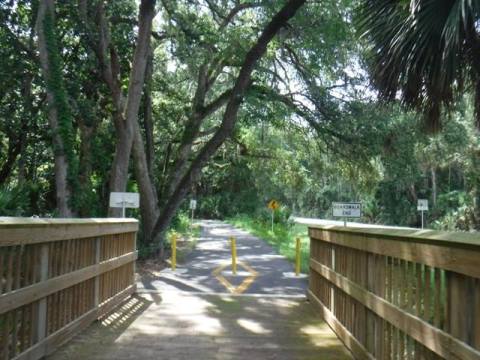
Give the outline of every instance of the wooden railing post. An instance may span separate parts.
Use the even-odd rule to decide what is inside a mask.
[[[333,287],[331,287],[330,292],[330,296],[331,312],[334,313],[335,313],[335,288]],[[336,268],[335,253],[335,249],[336,248],[332,247],[331,252],[331,267],[334,271]]]
[[[132,267],[133,269],[132,280],[135,285],[135,292],[136,290],[136,280],[135,276],[136,272],[136,262],[134,262]],[[134,237],[133,247],[132,251],[134,252],[137,251],[137,232],[135,232]]]
[[[100,294],[100,275],[96,275],[94,281],[94,308],[98,308],[99,304]],[[95,265],[98,265],[100,262],[101,243],[102,239],[101,237],[97,237],[95,240]]]
[[[36,330],[36,342],[43,340],[47,334],[47,297],[44,297],[38,301],[37,325]],[[40,255],[39,260],[38,267],[40,278],[40,282],[48,280],[49,275],[48,271],[49,267],[49,248],[47,243],[43,243],[45,244],[41,244],[40,251]]]

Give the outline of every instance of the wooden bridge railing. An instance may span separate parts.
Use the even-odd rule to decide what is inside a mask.
[[[311,240],[310,279],[309,298],[321,311],[323,317],[351,351],[357,359],[480,359],[480,236],[471,234],[408,230],[347,228],[335,226],[313,226],[308,229]]]
[[[45,220],[41,219],[0,218],[0,359],[38,359],[50,353],[76,333],[109,311],[135,291],[134,268],[137,256],[135,243],[138,224],[136,220],[126,219]]]

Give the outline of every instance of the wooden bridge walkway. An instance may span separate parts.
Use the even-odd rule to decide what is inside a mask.
[[[328,326],[319,316],[305,297],[307,283],[305,277],[299,279],[293,276],[293,267],[261,240],[219,222],[206,222],[195,252],[189,256],[188,261],[174,272],[167,270],[154,274],[143,276],[138,284],[138,294],[128,300],[116,311],[100,322],[95,323],[51,356],[50,360],[71,359],[167,359],[171,360],[190,359],[206,360],[217,359],[332,359],[351,359],[351,355]],[[235,278],[224,265],[230,263],[228,236],[236,236],[240,264],[238,274]]]
[[[35,360],[49,355],[51,360],[68,359],[245,359],[347,359],[352,357],[339,340],[346,344],[356,359],[445,359],[480,360],[480,236],[476,233],[451,233],[425,230],[354,226],[344,227],[322,221],[309,225],[310,247],[310,280],[294,277],[292,266],[262,241],[220,222],[203,222],[203,232],[197,248],[177,271],[166,270],[145,274],[136,281],[135,275],[137,221],[132,219],[24,219],[0,218],[0,360]],[[228,239],[231,235],[236,237],[239,261],[238,272],[235,276],[229,271],[230,249]]]

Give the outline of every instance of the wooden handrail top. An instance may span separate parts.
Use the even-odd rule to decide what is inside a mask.
[[[127,218],[111,218],[67,219],[33,218],[0,217],[0,247],[25,244],[40,243],[72,239],[85,238],[138,231],[138,220]]]
[[[315,229],[343,233],[348,233],[358,235],[363,235],[379,237],[386,239],[427,243],[434,243],[435,245],[452,246],[462,246],[477,247],[480,251],[480,232],[471,233],[463,232],[449,232],[423,229],[408,229],[404,228],[394,229],[390,227],[388,228],[372,228],[356,226],[357,227],[346,227],[335,225],[306,224],[311,229]]]
[[[0,217],[0,229],[3,229],[5,227],[17,227],[40,226],[72,225],[106,224],[115,224],[134,223],[138,223],[138,220],[131,218],[38,218],[30,217],[32,218],[22,217]]]

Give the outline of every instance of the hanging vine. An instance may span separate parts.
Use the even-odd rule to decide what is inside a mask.
[[[75,151],[75,132],[73,126],[73,118],[69,104],[62,74],[62,62],[58,45],[53,15],[48,10],[44,19],[44,32],[47,51],[48,55],[49,75],[47,79],[47,84],[48,90],[53,94],[53,98],[54,105],[57,111],[58,127],[58,132],[62,140],[63,145],[63,149],[54,148],[54,151],[63,151],[67,159],[68,167],[67,179],[72,190],[71,205],[75,208],[77,196],[75,195],[79,186],[78,179],[78,170],[79,164],[78,157]]]

